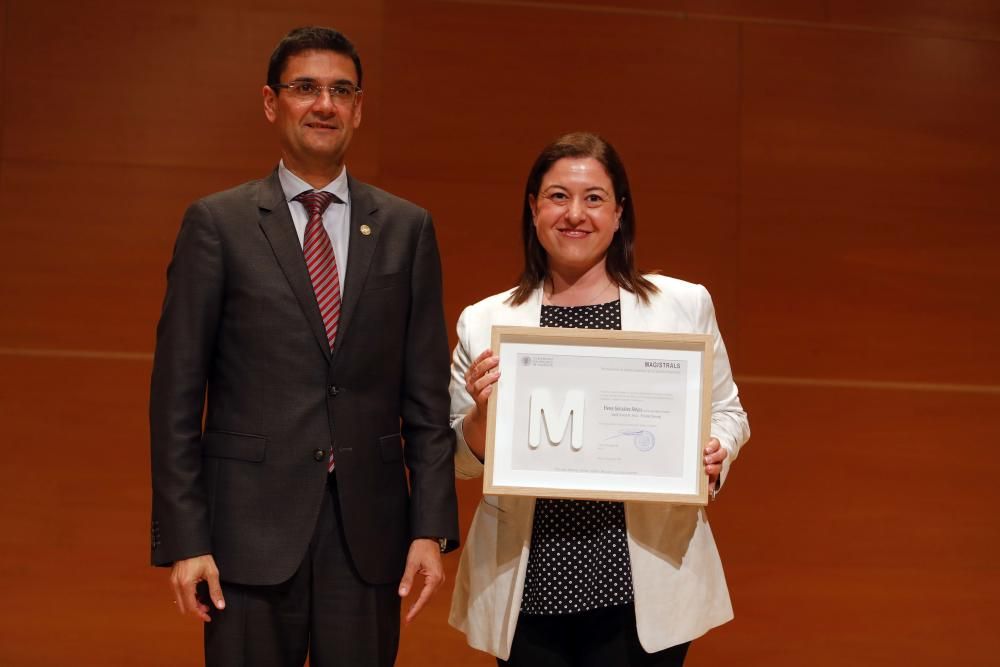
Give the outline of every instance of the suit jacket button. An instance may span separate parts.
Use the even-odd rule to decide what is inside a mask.
[[[320,449],[316,449],[313,453],[314,460],[318,462],[326,460],[328,454],[324,450]]]
[[[339,393],[340,389],[334,385],[330,385],[329,387],[328,385],[328,396],[332,398],[337,396]]]

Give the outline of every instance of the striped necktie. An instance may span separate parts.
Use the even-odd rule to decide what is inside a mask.
[[[335,256],[331,242],[322,222],[323,213],[332,202],[344,203],[336,195],[323,191],[308,191],[299,194],[293,199],[302,203],[306,209],[309,217],[304,234],[303,249],[305,260],[324,325],[329,345],[332,351],[337,332],[341,303],[340,282]]]

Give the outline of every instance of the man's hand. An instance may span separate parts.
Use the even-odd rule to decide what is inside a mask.
[[[208,606],[197,598],[196,588],[199,583],[203,581],[207,582],[210,597],[215,607],[219,610],[226,608],[219,580],[219,573],[213,557],[209,554],[188,559],[176,561],[173,566],[170,580],[178,610],[181,614],[192,613],[205,622],[211,622]]]
[[[401,598],[407,597],[413,587],[413,582],[415,575],[420,574],[424,576],[424,584],[419,596],[409,609],[404,620],[407,624],[418,614],[432,594],[445,580],[439,543],[433,539],[418,538],[412,541],[408,554],[405,568],[398,591]]]

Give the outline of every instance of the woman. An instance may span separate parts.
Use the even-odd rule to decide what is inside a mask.
[[[486,496],[479,505],[461,558],[449,622],[466,634],[469,645],[495,655],[501,665],[682,665],[690,641],[733,617],[719,556],[703,509],[696,506],[541,499],[517,496]],[[707,333],[715,337],[711,436],[705,449],[705,464],[713,494],[724,482],[729,466],[750,434],[708,294],[704,287],[657,275],[643,275],[633,266],[634,210],[625,169],[613,147],[595,134],[577,133],[564,136],[545,148],[528,174],[523,213],[524,267],[518,286],[466,308],[458,323],[459,341],[453,356],[451,392],[453,427],[457,435],[456,470],[461,478],[482,476],[487,401],[498,378],[498,359],[489,348],[492,325],[558,326],[650,331]]]

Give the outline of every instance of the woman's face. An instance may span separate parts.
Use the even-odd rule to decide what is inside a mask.
[[[532,210],[537,237],[548,255],[550,269],[581,272],[603,263],[608,249],[619,226],[622,208],[617,201],[611,180],[603,165],[596,158],[564,158],[555,162],[543,177],[538,197],[529,196],[529,204]]]

